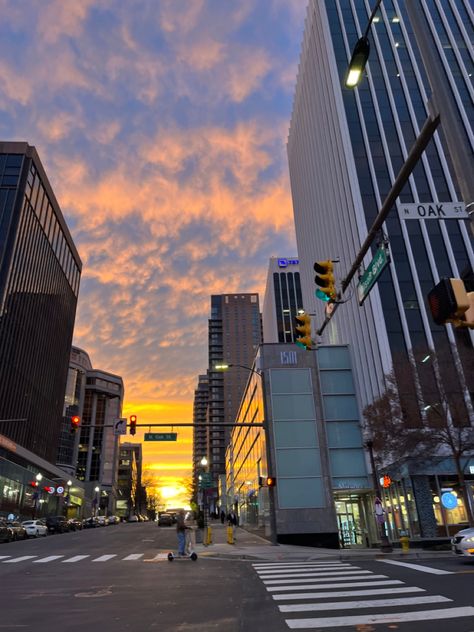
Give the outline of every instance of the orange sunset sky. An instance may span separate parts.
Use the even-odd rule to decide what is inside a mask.
[[[211,294],[258,291],[262,299],[269,256],[296,256],[286,151],[286,142],[307,0],[136,0],[128,3],[121,0],[0,0],[0,140],[27,141],[37,148],[84,264],[73,342],[88,352],[94,367],[123,376],[125,387],[124,417],[136,413],[139,423],[191,421],[194,387],[207,366],[207,333]],[[191,474],[192,430],[181,428],[176,443],[144,443],[145,470],[153,476],[168,506],[187,503],[183,482]]]

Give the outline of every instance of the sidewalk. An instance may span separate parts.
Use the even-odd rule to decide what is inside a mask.
[[[227,544],[227,526],[214,521],[211,525],[212,531],[212,544],[207,546],[200,544],[196,544],[196,552],[202,557],[228,559],[278,561],[308,561],[329,559],[334,560],[372,560],[378,558],[403,559],[423,559],[437,557],[452,556],[451,551],[428,551],[420,549],[411,549],[407,552],[402,552],[401,548],[395,548],[392,553],[383,553],[378,549],[332,549],[281,544],[274,546],[268,541],[255,534],[240,528],[236,528],[236,541],[234,545]]]

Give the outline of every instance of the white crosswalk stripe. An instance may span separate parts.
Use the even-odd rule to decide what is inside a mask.
[[[128,561],[137,560],[141,558],[145,554],[141,553],[137,553],[139,554],[131,554],[126,557],[123,558],[123,561]]]
[[[328,567],[315,564],[302,565],[298,563],[254,564],[254,569],[268,592],[276,602],[286,602],[277,605],[279,611],[293,617],[284,620],[290,629],[324,629],[346,627],[360,627],[372,625],[422,621],[434,621],[474,616],[474,607],[445,607],[453,600],[441,595],[430,595],[422,588],[415,586],[406,586],[403,581],[377,574],[359,567],[335,562]],[[297,616],[308,612],[315,612],[318,616],[311,618],[302,618]],[[427,572],[429,567],[406,564],[416,570]],[[385,608],[398,608],[398,612],[384,613]],[[432,603],[434,609],[415,609]],[[340,611],[355,611],[345,615]],[[333,613],[333,616],[325,616],[324,612]],[[373,610],[372,614],[367,614],[366,610]],[[435,574],[448,574],[442,571]]]
[[[5,556],[0,556],[0,560],[10,558],[8,557],[12,557],[7,555]]]
[[[77,555],[65,560],[62,560],[62,563],[74,563],[90,557],[90,555]]]
[[[28,555],[16,557],[7,556],[0,556],[0,563],[8,563],[31,562],[37,564],[45,564],[59,561],[62,563],[75,563],[87,560],[90,562],[100,562],[104,563],[117,558],[121,561],[136,561],[141,560],[145,554],[143,553],[133,553],[119,559],[117,554],[105,554],[95,558],[88,554],[75,555],[71,557],[67,557],[63,554],[49,555],[44,557],[40,557],[37,555]],[[163,553],[158,555],[164,559],[167,559],[167,554]]]
[[[2,562],[3,564],[12,563],[17,563],[35,558],[36,557],[38,557],[35,555],[28,555],[24,556],[19,556],[21,557],[5,560]]]
[[[65,556],[63,555],[53,555],[38,560],[34,560],[33,564],[34,563],[47,563],[61,558]]]
[[[109,554],[107,555],[103,555],[97,558],[92,560],[92,562],[104,562],[108,561],[113,558],[117,556],[116,554]]]

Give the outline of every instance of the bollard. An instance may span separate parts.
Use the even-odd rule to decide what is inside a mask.
[[[402,550],[402,552],[407,552],[409,551],[409,547],[410,539],[408,536],[401,536],[400,539],[401,546]]]
[[[227,529],[227,543],[230,544],[234,544],[233,529],[233,527],[232,526],[228,526]]]
[[[212,544],[212,530],[210,526],[207,526],[206,535],[206,545],[208,545]]]

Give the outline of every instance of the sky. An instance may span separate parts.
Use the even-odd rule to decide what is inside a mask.
[[[286,145],[307,0],[24,0],[0,0],[0,140],[26,141],[37,148],[83,262],[83,267],[73,343],[87,351],[95,368],[121,375],[125,384],[124,417],[136,413],[139,423],[192,421],[193,396],[199,373],[206,373],[210,295],[235,292],[259,292],[262,303],[269,256],[296,256]],[[192,430],[177,427],[177,442],[144,443],[145,468],[169,506],[187,498],[183,482],[191,474]],[[142,429],[132,440],[142,439]]]

